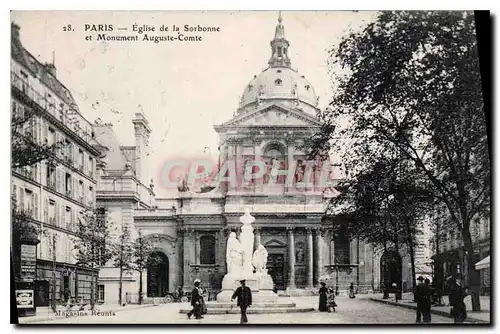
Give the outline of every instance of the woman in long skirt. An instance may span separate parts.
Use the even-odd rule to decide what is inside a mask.
[[[321,286],[319,290],[319,306],[318,310],[321,312],[326,312],[328,311],[327,300],[327,295],[328,291],[326,287],[326,283],[324,282],[320,282]]]
[[[349,298],[355,298],[355,295],[353,283],[351,283],[349,289]]]

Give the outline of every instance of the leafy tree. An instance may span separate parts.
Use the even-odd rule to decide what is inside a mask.
[[[32,109],[24,108],[17,106],[17,109],[13,111],[11,119],[11,168],[19,168],[27,166],[31,166],[42,161],[53,161],[55,157],[55,151],[61,147],[61,143],[47,144],[49,143],[42,143],[36,139],[35,132],[36,131],[34,122],[37,114]]]
[[[107,220],[105,209],[99,208],[95,210],[88,210],[83,213],[81,219],[79,219],[77,235],[74,239],[74,245],[76,252],[76,257],[78,264],[91,268],[91,293],[90,302],[92,311],[95,305],[96,289],[96,283],[97,277],[94,276],[97,268],[105,264],[113,258],[113,253],[114,247],[110,240],[110,231],[112,230],[111,221]]]
[[[432,189],[438,202],[446,207],[452,222],[461,233],[466,254],[468,283],[472,296],[473,311],[479,311],[479,274],[473,266],[478,259],[474,251],[470,231],[471,219],[478,217],[489,218],[491,188],[490,183],[490,161],[484,112],[473,14],[469,12],[404,12],[382,12],[361,31],[346,35],[337,48],[331,50],[331,65],[338,88],[329,108],[320,115],[329,130],[314,137],[311,152],[315,153],[335,146],[332,128],[336,126],[335,135],[349,141],[348,149],[342,156],[347,168],[356,169],[371,164],[380,151],[388,150],[413,163],[416,172]]]
[[[139,273],[139,304],[143,304],[143,280],[142,276],[144,272],[151,264],[151,256],[150,256],[153,251],[153,246],[149,240],[145,238],[139,230],[138,236],[135,240],[132,247],[132,252],[133,252],[131,268]]]
[[[133,250],[133,245],[131,239],[131,232],[128,225],[124,224],[121,229],[117,242],[114,244],[113,259],[115,267],[119,268],[120,273],[119,276],[119,295],[118,297],[119,305],[122,305],[123,277],[123,273],[130,272],[132,269],[132,263],[134,251]]]

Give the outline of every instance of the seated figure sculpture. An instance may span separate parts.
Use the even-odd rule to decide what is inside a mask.
[[[252,265],[254,266],[256,273],[261,274],[267,274],[267,269],[266,269],[268,253],[264,246],[260,244],[255,251],[253,255],[252,261]]]

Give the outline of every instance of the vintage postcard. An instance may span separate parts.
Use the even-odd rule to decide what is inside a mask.
[[[11,116],[11,253],[15,301],[19,324],[396,324],[490,324],[490,314],[490,156],[487,127],[489,105],[483,101],[483,71],[489,72],[489,63],[482,58],[485,52],[478,23],[489,24],[489,12],[437,11],[12,11],[10,72]]]

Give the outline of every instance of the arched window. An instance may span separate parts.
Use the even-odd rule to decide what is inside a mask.
[[[200,264],[215,264],[215,238],[214,236],[210,236],[206,235],[208,236],[202,236],[200,239]]]
[[[280,86],[282,84],[282,80],[280,79],[276,79],[275,82],[276,85]]]

